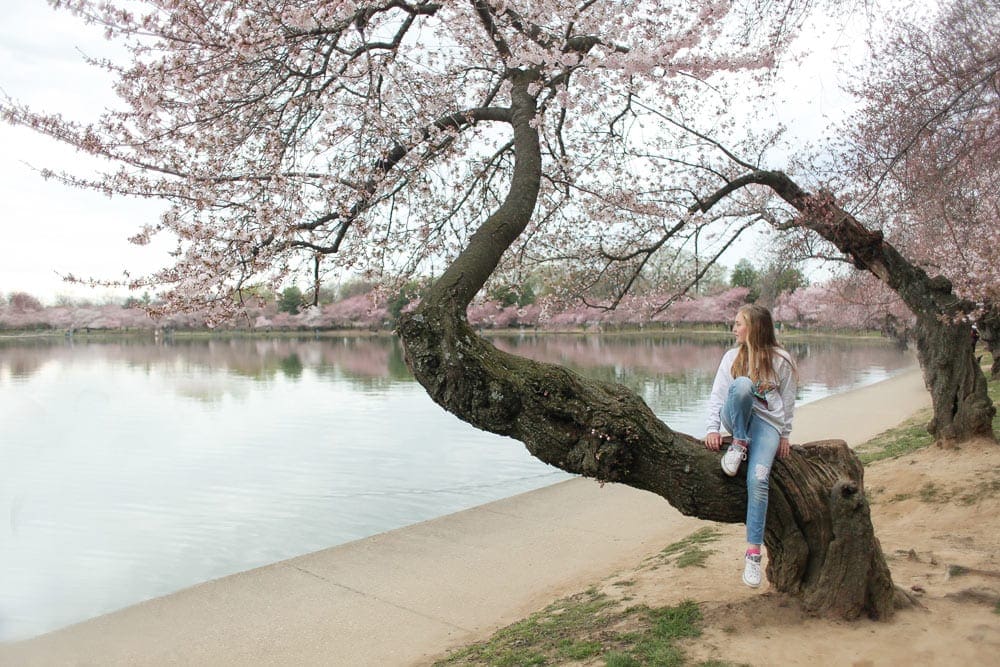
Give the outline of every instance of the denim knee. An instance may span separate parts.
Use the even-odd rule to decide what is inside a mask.
[[[753,382],[747,376],[740,376],[733,380],[730,390],[731,395],[736,398],[745,399],[750,399],[753,395]]]
[[[747,479],[748,502],[766,502],[768,498],[769,488],[769,478],[770,468],[759,463],[753,463],[753,469],[748,470]]]

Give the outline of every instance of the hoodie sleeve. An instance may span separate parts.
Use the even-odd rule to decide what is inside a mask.
[[[783,426],[781,430],[781,437],[788,438],[791,432],[795,407],[795,401],[797,390],[797,385],[793,363],[790,358],[782,354],[784,361],[780,366],[780,379],[778,388],[781,396],[783,409]]]
[[[706,433],[721,432],[721,410],[725,402],[728,391],[733,379],[731,373],[731,369],[736,350],[729,350],[723,357],[716,374],[709,400],[707,412]]]

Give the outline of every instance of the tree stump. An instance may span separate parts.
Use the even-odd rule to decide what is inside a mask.
[[[777,590],[799,596],[806,611],[818,615],[854,620],[863,614],[873,619],[888,620],[893,614],[895,593],[889,570],[874,532],[863,484],[863,465],[843,440],[825,440],[794,446],[792,455],[775,463],[772,474],[771,494],[765,540],[769,556],[767,576]]]

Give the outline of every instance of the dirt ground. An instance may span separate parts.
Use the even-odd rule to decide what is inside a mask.
[[[795,666],[852,665],[857,667],[887,665],[1000,665],[1000,445],[979,441],[952,451],[931,447],[894,459],[874,463],[866,469],[865,485],[871,504],[873,521],[896,585],[912,592],[920,606],[898,612],[890,622],[861,621],[847,622],[804,617],[795,602],[763,586],[755,591],[741,584],[743,526],[718,524],[724,538],[707,546],[713,551],[702,567],[678,568],[654,557],[601,583],[605,593],[652,606],[674,605],[689,598],[699,603],[704,613],[703,636],[683,641],[690,664],[713,660],[737,664]]]

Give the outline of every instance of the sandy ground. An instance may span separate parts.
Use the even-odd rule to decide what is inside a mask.
[[[915,595],[920,606],[898,612],[890,622],[861,621],[845,622],[805,617],[794,602],[764,586],[755,592],[740,582],[744,541],[742,526],[717,524],[726,537],[708,547],[714,550],[703,567],[678,568],[652,556],[597,583],[598,590],[612,597],[628,596],[627,604],[674,605],[688,599],[700,603],[704,616],[703,636],[682,643],[690,664],[713,660],[736,664],[796,666],[939,666],[1000,665],[1000,510],[1000,447],[991,442],[969,443],[957,451],[943,451],[933,447],[893,460],[876,463],[867,468],[866,481],[876,530],[896,584]],[[604,665],[601,660],[583,664]]]

